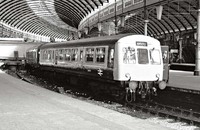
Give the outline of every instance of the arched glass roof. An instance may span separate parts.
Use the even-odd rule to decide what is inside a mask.
[[[108,2],[108,0],[1,0],[0,3],[0,20],[5,23],[9,25],[17,28],[21,30],[33,33],[51,37],[60,38],[66,38],[70,37],[76,33],[79,24],[82,19],[87,16],[90,12],[103,5],[104,2]]]

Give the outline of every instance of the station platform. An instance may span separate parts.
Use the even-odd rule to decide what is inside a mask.
[[[157,130],[167,130],[171,129],[159,124],[127,115],[99,106],[94,105],[86,102],[75,99],[66,95],[61,94],[53,92],[44,88],[39,87],[25,82],[21,80],[8,75],[0,70],[0,129],[3,130],[66,130],[115,130],[144,130],[148,129]]]
[[[184,71],[170,70],[169,75],[169,84],[168,82],[167,86],[175,88],[183,89],[196,90],[200,91],[200,76],[194,76],[194,72],[192,71]]]

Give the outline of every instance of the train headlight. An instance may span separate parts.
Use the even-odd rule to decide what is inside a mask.
[[[162,81],[159,83],[159,88],[162,90],[166,88],[166,82]]]
[[[137,82],[132,81],[130,82],[129,83],[129,88],[133,90],[135,90],[136,89],[138,85]]]

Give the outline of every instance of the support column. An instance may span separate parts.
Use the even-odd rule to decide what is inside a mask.
[[[118,33],[117,20],[117,5],[116,0],[115,1],[115,35],[119,34]]]
[[[121,27],[124,27],[125,25],[125,16],[121,16]]]
[[[78,31],[78,37],[80,40],[82,33],[81,35],[81,31]]]
[[[89,27],[85,27],[84,30],[86,35],[88,35],[89,29]]]
[[[194,75],[199,76],[200,76],[200,0],[199,1],[198,13],[197,20],[197,42],[196,49],[196,53],[195,58],[196,56],[195,61],[195,68]]]
[[[108,23],[108,34],[110,37],[111,33],[111,25],[112,24]]]
[[[179,61],[177,62],[182,63],[183,62],[182,49],[183,38],[179,38]]]
[[[146,6],[146,0],[144,0],[144,35],[146,35],[147,37],[148,31],[148,22],[149,22],[148,18],[148,14]]]
[[[148,24],[149,20],[144,20],[144,35],[147,36],[148,34]]]
[[[3,26],[3,22],[1,23],[0,21],[1,28],[0,37],[3,37],[3,33],[4,27]]]
[[[102,23],[98,22],[98,36],[102,35],[101,34],[102,28]]]

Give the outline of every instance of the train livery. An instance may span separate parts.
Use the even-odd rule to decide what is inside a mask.
[[[137,95],[140,95],[144,98],[151,95],[156,93],[157,88],[164,89],[166,86],[166,79],[163,78],[163,58],[160,43],[159,41],[153,38],[148,36],[141,35],[119,34],[121,35],[99,37],[84,39],[70,41],[62,43],[51,43],[45,44],[31,48],[27,52],[27,66],[37,66],[41,70],[46,70],[54,72],[62,73],[67,74],[71,83],[88,85],[95,84],[99,81],[99,82],[103,83],[103,87],[107,89],[112,86],[111,92],[117,89],[123,90],[127,101],[131,101],[135,100]],[[82,81],[83,83],[78,83]]]

